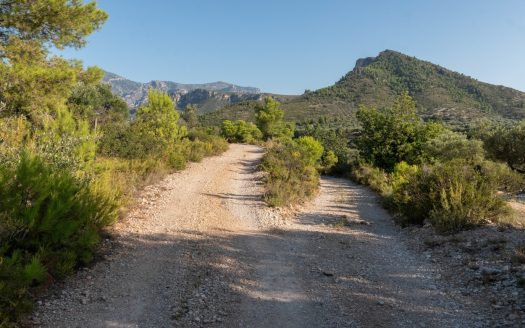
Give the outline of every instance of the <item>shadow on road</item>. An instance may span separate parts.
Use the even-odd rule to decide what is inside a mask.
[[[393,327],[401,326],[453,327],[455,322],[463,322],[462,327],[470,327],[462,306],[450,300],[441,292],[430,265],[404,248],[397,235],[397,229],[385,220],[385,214],[375,204],[369,194],[354,194],[354,201],[345,205],[335,205],[336,215],[321,211],[299,215],[293,229],[278,229],[256,233],[236,233],[223,230],[209,233],[189,231],[181,232],[175,237],[169,235],[129,236],[122,240],[123,244],[155,254],[151,261],[151,270],[169,270],[169,266],[183,266],[187,268],[183,281],[162,281],[165,290],[178,291],[168,295],[176,299],[176,305],[170,311],[176,327],[201,327],[205,321],[207,327]],[[208,196],[237,201],[252,200],[259,197],[226,194]],[[105,322],[124,326],[136,324],[114,318],[107,312]],[[354,217],[368,221],[370,225],[340,224],[342,217],[350,223]],[[332,185],[328,182],[332,192],[341,192],[340,188],[354,188],[348,185]],[[144,276],[144,284],[158,284]],[[144,313],[151,312],[145,307]]]

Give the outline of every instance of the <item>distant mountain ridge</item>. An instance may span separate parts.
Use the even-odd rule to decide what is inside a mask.
[[[508,120],[525,119],[525,93],[511,88],[484,83],[460,73],[455,72],[435,64],[391,50],[385,50],[375,57],[358,59],[354,68],[332,86],[305,93],[282,104],[286,119],[298,122],[324,118],[334,121],[355,121],[354,115],[359,105],[375,106],[379,108],[391,105],[395,97],[405,90],[416,100],[420,115],[425,118],[439,120],[458,127],[469,125],[475,120],[482,118],[494,120]],[[254,120],[254,102],[244,102],[231,105],[205,116],[204,121],[208,124],[216,124],[224,119],[237,119]]]
[[[161,90],[169,94],[175,101],[179,109],[184,109],[187,105],[192,104],[197,106],[200,113],[205,113],[214,111],[227,105],[249,100],[259,100],[262,94],[259,88],[251,87],[245,87],[221,81],[201,84],[186,84],[169,81],[162,81],[156,80],[145,83],[136,82],[110,72],[106,72],[103,81],[111,85],[113,92],[120,96],[125,100],[132,110],[136,109],[147,101],[148,92],[150,88]]]

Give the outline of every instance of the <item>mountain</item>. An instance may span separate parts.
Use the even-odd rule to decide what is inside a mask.
[[[260,100],[262,94],[259,89],[251,87],[243,87],[224,82],[217,82],[202,84],[185,84],[168,81],[151,81],[147,83],[143,83],[132,81],[110,72],[106,72],[104,79],[105,82],[110,84],[114,92],[125,100],[133,111],[147,101],[148,90],[151,88],[162,90],[169,94],[174,100],[179,108],[183,109],[190,104],[196,105],[201,113],[206,113],[214,111],[227,105],[249,100]]]
[[[297,122],[316,120],[322,117],[335,122],[353,121],[356,110],[361,104],[369,106],[384,107],[390,105],[395,97],[406,89],[417,102],[419,114],[426,119],[440,120],[452,126],[460,128],[479,118],[487,118],[493,120],[525,119],[525,93],[511,88],[484,83],[467,76],[428,62],[390,50],[385,50],[377,56],[357,60],[355,67],[332,86],[309,92],[283,103],[282,107],[285,111],[285,118]],[[205,124],[215,124],[225,119],[241,119],[253,120],[254,101],[233,104],[211,114],[205,115],[204,120]]]

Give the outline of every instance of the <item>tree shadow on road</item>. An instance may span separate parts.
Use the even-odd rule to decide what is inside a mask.
[[[462,308],[441,293],[432,272],[426,264],[403,248],[390,242],[396,236],[387,236],[381,228],[377,233],[375,225],[334,227],[331,222],[340,218],[321,213],[313,215],[298,216],[299,229],[279,229],[256,233],[236,233],[218,230],[210,233],[187,231],[175,235],[127,236],[122,243],[146,253],[154,254],[150,264],[151,272],[169,271],[171,267],[185,267],[184,276],[160,282],[163,288],[172,292],[166,296],[174,300],[169,312],[175,326],[188,327],[200,327],[205,323],[207,327],[381,327],[426,325],[439,327],[448,326],[465,315]],[[107,311],[105,320],[123,326],[136,323],[113,317]],[[143,276],[144,283],[156,288],[155,274]],[[143,295],[133,295],[139,299]]]

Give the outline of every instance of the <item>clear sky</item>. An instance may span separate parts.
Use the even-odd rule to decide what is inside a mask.
[[[278,0],[98,0],[99,6],[108,12],[110,17],[103,29],[90,37],[88,46],[80,51],[66,50],[64,56],[83,60],[86,65],[95,65],[135,81],[168,80],[184,83],[201,83],[221,80],[241,85],[258,87],[264,91],[286,94],[300,94],[306,89],[315,89],[332,84],[352,68],[357,58],[374,56],[384,49],[391,49],[427,60],[486,82],[505,85],[525,91],[525,0]]]

